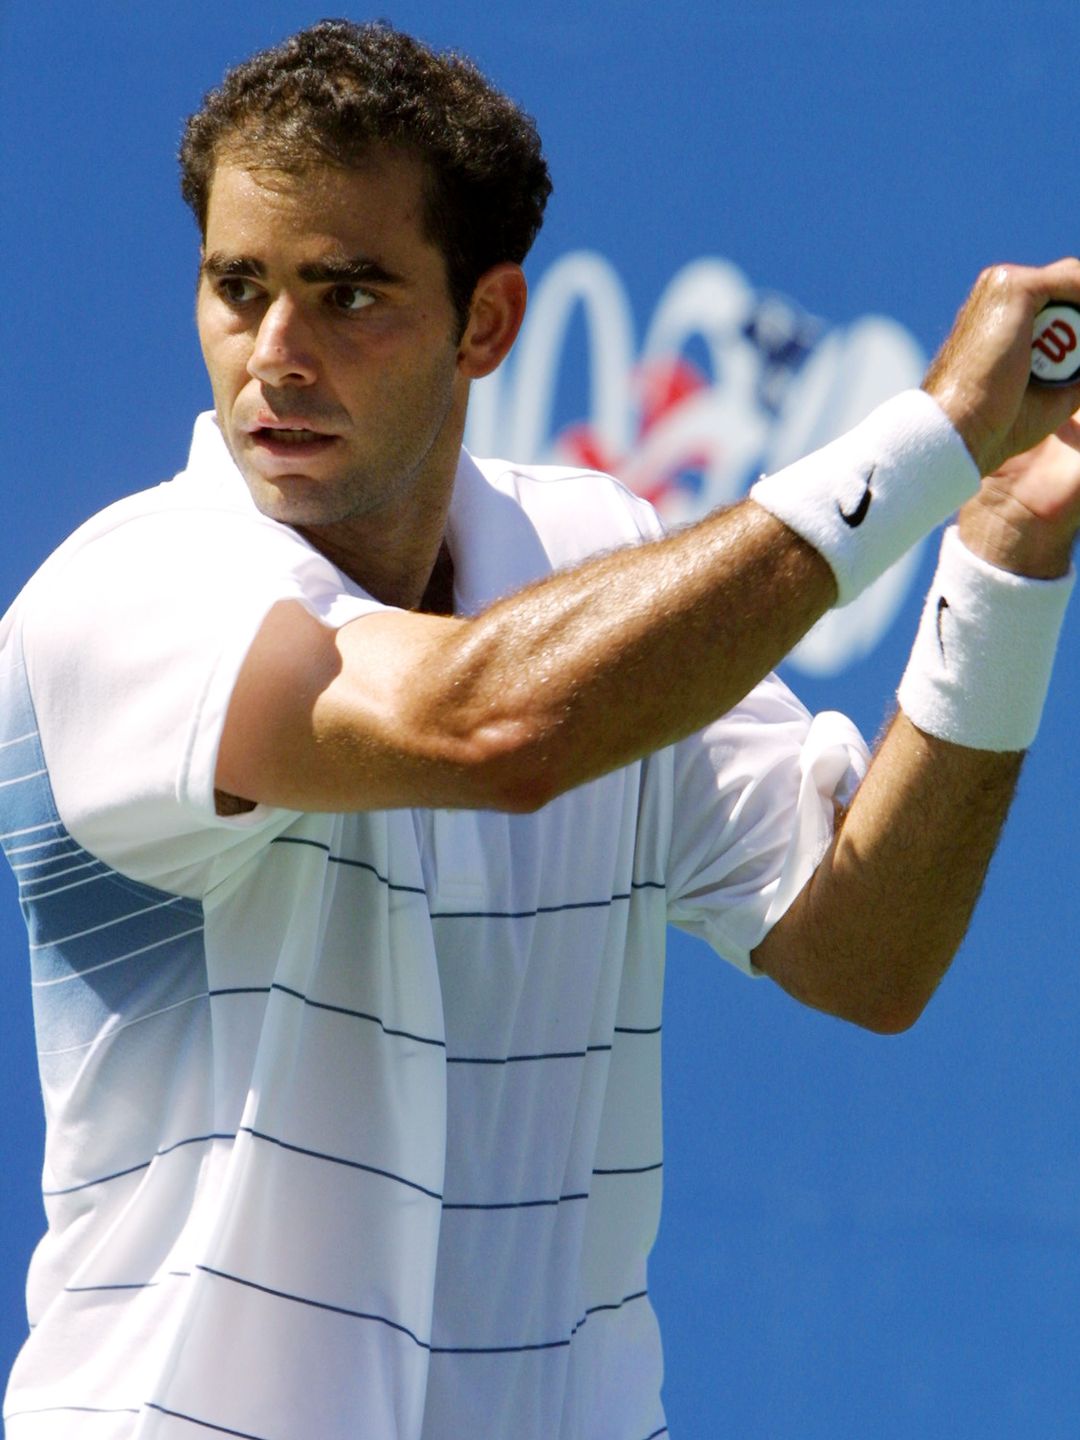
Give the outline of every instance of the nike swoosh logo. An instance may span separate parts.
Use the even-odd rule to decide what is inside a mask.
[[[865,480],[865,489],[855,509],[847,513],[837,501],[837,508],[843,522],[851,528],[857,528],[862,524],[868,513],[873,496],[870,483],[876,469],[876,465],[870,468]]]
[[[945,650],[942,630],[943,612],[949,608],[949,603],[946,597],[940,596],[937,602],[936,625],[937,637],[939,646],[943,662],[945,659]]]

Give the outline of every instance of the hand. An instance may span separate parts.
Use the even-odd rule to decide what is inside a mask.
[[[1080,305],[1080,259],[1065,259],[1041,268],[1000,265],[983,272],[958,315],[952,331],[928,371],[922,387],[937,400],[960,433],[983,475],[995,472],[1010,457],[1030,450],[1064,423],[1080,401],[1080,385],[1059,389],[1029,383],[1032,335],[1036,313],[1053,299]]]
[[[985,478],[977,495],[962,508],[959,518],[960,533],[966,547],[1001,568],[1036,578],[1054,578],[1068,572],[1073,543],[1080,526],[1080,411],[1034,448],[1004,462],[995,473]]]

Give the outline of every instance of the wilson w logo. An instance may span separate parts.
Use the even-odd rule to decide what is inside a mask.
[[[1039,350],[1051,363],[1058,364],[1077,347],[1077,335],[1072,326],[1065,319],[1057,318],[1044,328],[1033,341],[1033,348]]]

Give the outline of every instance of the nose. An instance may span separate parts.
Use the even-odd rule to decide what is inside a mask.
[[[299,309],[289,297],[280,294],[264,312],[247,366],[249,373],[256,379],[273,387],[307,385],[316,381],[317,369],[312,340]]]

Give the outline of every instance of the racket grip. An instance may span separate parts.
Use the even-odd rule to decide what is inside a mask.
[[[1034,321],[1031,357],[1031,380],[1042,385],[1064,386],[1080,382],[1080,308],[1066,302],[1052,302],[1038,313]]]

